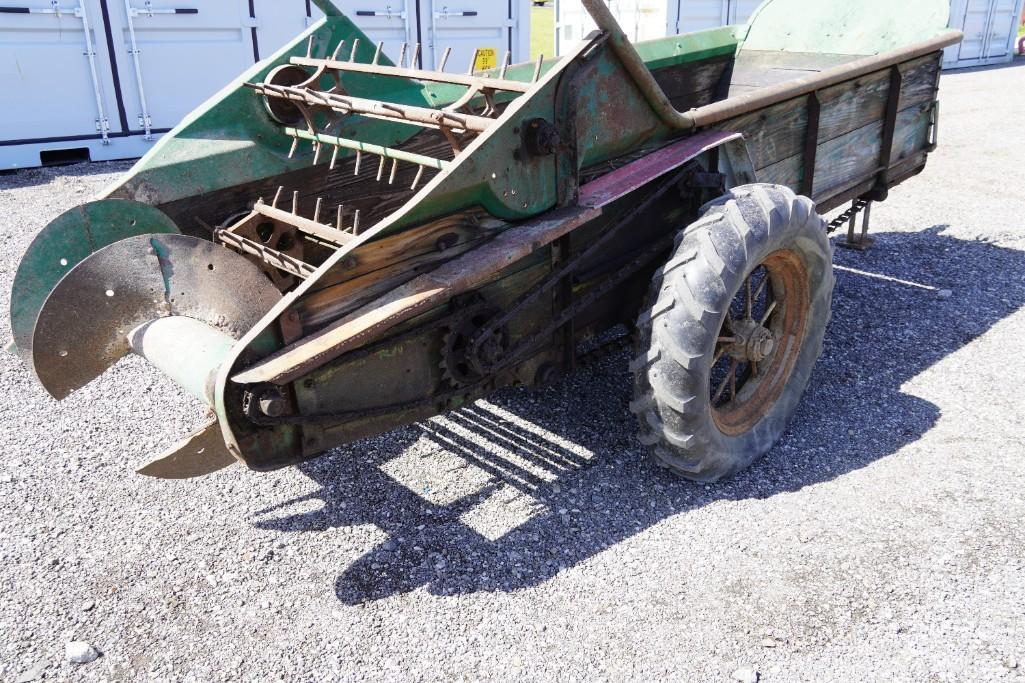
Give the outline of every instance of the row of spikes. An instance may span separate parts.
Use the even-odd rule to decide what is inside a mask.
[[[376,182],[381,182],[384,173],[387,157],[379,154],[379,162],[376,177]],[[425,166],[417,164],[418,170],[411,185],[410,190],[416,190],[423,177]],[[394,184],[398,169],[398,159],[393,159],[387,182],[390,185]],[[356,151],[353,175],[359,175],[361,170],[363,151]],[[316,142],[312,142],[314,153],[313,165],[316,166],[319,162],[323,144]],[[340,147],[333,146],[329,167],[331,171],[335,170]],[[300,138],[295,137],[287,158],[293,158],[298,148]]]
[[[341,232],[348,232],[354,235],[358,235],[360,228],[360,210],[356,209],[353,214],[353,222],[350,228],[345,228],[343,219],[346,213],[344,204],[338,204],[336,214],[336,222],[335,229]],[[320,218],[323,202],[323,197],[317,197],[312,221],[316,223],[320,223]],[[283,186],[279,186],[276,191],[270,206],[273,208],[277,208],[284,190]],[[292,202],[291,213],[298,216],[299,193],[296,189],[292,195]],[[257,203],[262,204],[264,199],[260,198]]]
[[[407,67],[406,60],[410,45],[406,42],[402,42],[400,48],[400,52],[397,64],[399,68],[414,68],[420,57],[421,43],[416,43]],[[504,54],[498,79],[505,79],[508,68],[511,64],[511,52],[507,50]],[[452,51],[452,47],[445,47],[436,71],[444,72]],[[544,59],[543,53],[537,57],[532,82],[536,82],[539,78]],[[378,41],[371,64],[377,65],[383,52],[384,41]],[[346,42],[343,38],[338,44],[330,57],[330,61],[337,61]],[[480,52],[479,48],[474,52],[466,75],[473,75]],[[355,63],[360,41],[357,37],[353,42],[348,60]],[[308,37],[306,59],[312,59],[314,35]]]

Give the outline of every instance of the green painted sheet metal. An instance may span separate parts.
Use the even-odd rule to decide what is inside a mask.
[[[741,49],[861,55],[877,54],[934,37],[948,27],[950,4],[948,0],[767,0],[750,17],[747,36]]]
[[[725,26],[635,43],[634,47],[649,69],[656,70],[671,66],[727,55],[735,53],[743,27],[733,26]]]
[[[94,252],[119,240],[142,234],[179,232],[175,223],[157,208],[137,202],[118,199],[107,199],[90,202],[66,211],[48,224],[34,239],[20,262],[12,285],[10,310],[12,334],[15,344],[23,356],[29,351],[34,326],[41,307],[52,289],[68,271]]]

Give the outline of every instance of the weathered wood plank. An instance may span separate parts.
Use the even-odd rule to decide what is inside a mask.
[[[732,119],[717,127],[724,130],[736,130],[744,134],[756,169],[762,169],[798,153],[804,145],[804,132],[807,124],[806,97],[799,97],[772,107]],[[862,127],[871,121],[882,118],[889,89],[889,70],[883,70],[850,82],[837,85],[820,91],[821,110],[819,140],[825,141],[839,137]],[[900,108],[904,109],[916,104],[932,101],[939,69],[938,57],[931,55],[900,65],[904,76]]]
[[[689,63],[653,71],[653,76],[676,109],[684,111],[711,103],[726,95],[726,85],[732,72],[733,56],[724,56],[707,60],[698,64]]]
[[[815,198],[827,197],[845,183],[852,183],[878,170],[882,133],[882,121],[875,121],[846,135],[819,144],[815,173]],[[894,166],[927,146],[931,104],[921,104],[906,109],[898,114],[892,162]],[[803,176],[803,154],[796,154],[758,171],[758,181],[786,185],[798,192]]]

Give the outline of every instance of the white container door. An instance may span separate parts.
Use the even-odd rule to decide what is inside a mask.
[[[1017,33],[1020,11],[1019,3],[1015,0],[995,0],[991,11],[984,55],[987,62],[1005,61],[1013,56],[1012,47]]]
[[[402,43],[408,43],[408,49],[404,65],[408,66],[413,53],[415,44],[423,40],[418,34],[417,0],[336,0],[336,3],[349,19],[359,27],[375,45],[379,42],[384,42],[383,51],[393,62],[398,63]],[[311,12],[313,20],[323,17],[322,13],[314,6]],[[300,31],[293,31],[290,35],[284,36],[280,44],[295,36]],[[269,4],[278,4],[278,0],[261,0]],[[342,56],[348,57],[347,50]]]
[[[960,29],[964,32],[964,41],[958,46],[953,46],[946,51],[946,66],[976,66],[1006,61],[1010,59],[1021,7],[1021,0],[954,0],[952,7],[951,26]]]
[[[0,0],[0,35],[0,91],[5,92],[0,117],[0,141],[45,140],[57,138],[87,138],[122,132],[102,13],[98,0],[63,0],[56,4],[48,0]]]
[[[721,26],[730,22],[730,8],[728,0],[679,0],[677,4],[678,18],[676,24],[676,33],[686,33]]]
[[[762,4],[762,0],[729,0],[729,17],[728,24],[742,24],[746,23],[756,9]]]
[[[675,29],[677,0],[605,0],[623,30],[632,42],[636,42],[664,37]],[[562,55],[596,29],[596,25],[579,0],[555,0],[556,22],[556,53]]]
[[[665,37],[669,29],[669,4],[664,0],[611,0],[610,7],[621,27],[632,42],[636,42]]]
[[[490,68],[500,65],[505,53],[511,50],[513,63],[527,59],[529,55],[518,54],[520,50],[515,35],[517,6],[524,4],[520,1],[492,0],[483,3],[478,0],[420,0],[422,31],[425,42],[423,57],[423,68],[437,68],[444,59],[447,48],[452,48],[446,63],[446,70],[466,73],[477,55],[475,69]]]
[[[257,36],[257,47],[260,59],[265,59],[271,56],[302,32],[315,20],[322,16],[318,9],[306,0],[253,0],[252,4]]]
[[[137,133],[168,129],[177,124],[184,116],[235,78],[253,63],[254,53],[247,0],[115,0],[109,3],[111,28],[114,36],[122,93],[131,128]]]

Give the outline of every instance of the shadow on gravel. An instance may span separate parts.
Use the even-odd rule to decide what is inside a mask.
[[[902,384],[973,340],[1025,304],[1025,252],[945,236],[939,225],[920,233],[878,233],[876,247],[865,255],[837,249],[837,288],[825,352],[802,407],[785,437],[764,460],[728,481],[710,487],[680,480],[649,464],[634,439],[635,429],[628,407],[631,389],[626,352],[618,352],[542,391],[510,390],[448,416],[355,444],[300,468],[323,488],[311,497],[324,502],[315,512],[280,517],[286,505],[260,512],[254,522],[263,529],[309,533],[346,525],[376,525],[388,538],[341,571],[335,587],[339,600],[350,605],[424,588],[437,595],[513,590],[533,586],[670,517],[715,501],[765,497],[832,479],[889,455],[928,431],[939,417],[936,405],[901,392]],[[471,494],[446,503],[430,502],[426,490],[415,491],[385,473],[391,460],[412,457],[407,450],[415,441],[421,464],[464,460],[447,475],[464,481],[479,475],[487,481]],[[497,505],[530,505],[523,522],[491,539],[466,520],[484,518],[497,497]],[[562,444],[539,435],[543,429],[557,435]],[[501,507],[493,518],[508,517]]]

